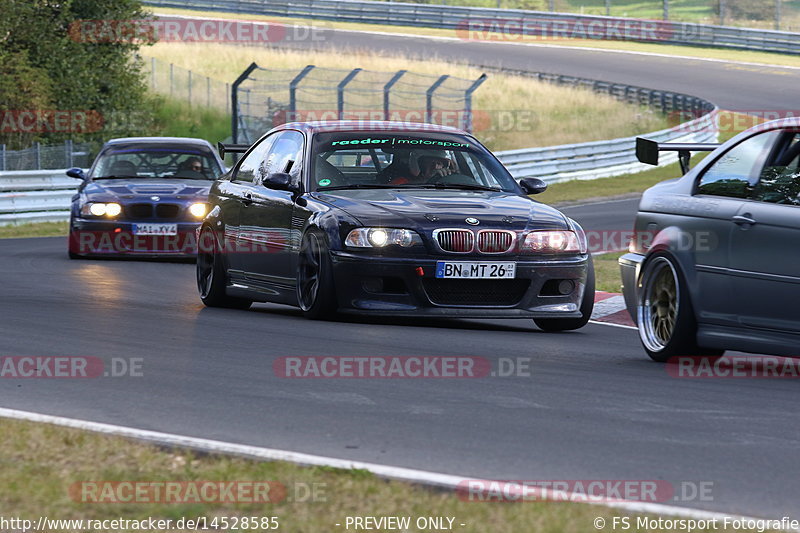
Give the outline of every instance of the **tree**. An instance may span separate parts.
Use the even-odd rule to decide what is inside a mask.
[[[88,33],[99,27],[85,21],[101,21],[112,29],[120,25],[113,21],[141,20],[150,16],[137,0],[0,0],[0,57],[4,79],[0,86],[0,109],[35,110],[50,109],[76,113],[87,113],[108,123],[113,117],[117,130],[114,134],[141,133],[146,126],[148,118],[146,87],[143,79],[142,66],[135,53],[143,43],[121,34],[98,40]],[[101,132],[92,127],[87,131],[76,131],[72,128],[59,128],[55,131],[37,132],[38,140],[58,141],[67,138],[78,140],[98,139],[109,134],[107,126]],[[5,139],[0,131],[0,143]]]

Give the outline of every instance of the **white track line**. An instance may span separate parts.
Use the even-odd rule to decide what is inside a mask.
[[[463,481],[475,479],[474,477],[453,475],[328,457],[198,438],[62,417],[4,408],[0,408],[0,417],[49,424],[135,439],[164,446],[186,448],[211,453],[239,456],[264,461],[284,461],[307,466],[326,466],[343,469],[359,469],[366,470],[380,477],[448,489],[456,489]],[[756,520],[755,518],[649,502],[626,502],[585,502],[595,505],[620,509],[630,512],[678,516],[702,520],[723,519],[727,517]],[[573,493],[569,495],[580,501],[583,495]]]
[[[602,52],[677,59],[759,67],[765,67],[792,70],[800,70],[800,66],[790,66],[756,62],[740,61],[690,56],[676,55],[653,52],[635,51],[583,46],[574,46],[524,42],[511,42],[487,40],[471,40],[454,37],[438,36],[369,30],[359,30],[332,28],[323,26],[324,29],[342,33],[366,34],[439,41],[452,41],[469,43],[476,42],[497,45],[509,45],[556,49],[579,50],[595,52]],[[266,20],[262,21],[250,19],[231,19],[162,13],[155,12],[154,15],[169,18],[190,19],[220,21],[241,21],[250,22],[275,23],[276,21]],[[308,27],[314,22],[320,23],[329,22],[323,20],[309,19]],[[301,25],[293,22],[285,25],[290,26],[296,26]],[[640,43],[644,44],[659,44],[657,43]]]

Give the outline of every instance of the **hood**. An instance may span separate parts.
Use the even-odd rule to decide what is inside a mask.
[[[558,210],[514,193],[486,191],[369,189],[365,190],[345,190],[315,193],[315,197],[346,212],[365,226],[382,225],[414,229],[452,227],[468,227],[465,220],[468,216],[481,221],[475,229],[494,228],[515,230],[534,229],[568,229],[567,220]]]
[[[133,200],[142,199],[151,200],[152,196],[157,196],[161,199],[194,199],[208,196],[212,181],[194,180],[141,178],[143,179],[108,179],[89,182],[82,192],[92,198],[104,199]]]

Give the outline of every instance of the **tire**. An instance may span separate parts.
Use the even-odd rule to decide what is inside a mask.
[[[588,268],[586,284],[580,308],[581,314],[581,318],[552,318],[534,319],[534,323],[541,329],[548,332],[566,331],[579,329],[585,326],[591,318],[594,305],[595,289],[595,276],[592,258],[590,254],[588,264]]]
[[[312,231],[303,236],[298,264],[297,279],[296,287],[298,304],[306,318],[317,320],[323,320],[332,317],[337,308],[337,303],[333,275],[333,270],[329,252],[323,236]]]
[[[206,226],[202,229],[198,243],[198,250],[196,264],[196,273],[198,290],[202,301],[207,307],[213,307],[239,309],[247,309],[252,305],[252,301],[246,299],[230,297],[226,292],[227,273],[223,263],[223,258],[219,251],[219,246],[213,231]],[[202,247],[200,243],[208,243]]]
[[[696,344],[697,325],[686,280],[675,259],[665,253],[658,253],[647,259],[642,269],[640,280],[640,289],[637,295],[637,321],[640,340],[649,357],[658,362],[667,362],[671,357],[686,356],[699,356],[720,357],[725,350],[703,349]]]

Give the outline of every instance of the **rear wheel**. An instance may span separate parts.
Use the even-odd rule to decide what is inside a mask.
[[[201,299],[206,306],[227,308],[246,309],[251,306],[252,301],[246,299],[230,297],[226,292],[226,282],[227,276],[214,231],[205,226],[200,234],[196,264],[196,270],[197,284]]]
[[[554,318],[534,319],[535,324],[541,329],[549,332],[575,330],[581,328],[586,325],[591,318],[594,304],[595,290],[595,276],[593,262],[590,255],[589,257],[586,284],[580,308],[581,314],[581,318]]]
[[[309,232],[304,237],[301,245],[297,276],[297,299],[305,317],[312,319],[324,319],[332,316],[337,307],[331,260],[329,252],[323,237],[314,232]]]
[[[664,254],[658,254],[647,260],[642,270],[641,279],[641,289],[638,295],[637,317],[639,336],[645,350],[652,359],[659,362],[666,362],[670,357],[685,356],[703,356],[717,357],[723,354],[724,350],[704,349],[699,347],[696,342],[697,326],[687,285],[682,273],[671,256]]]

